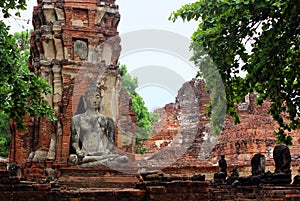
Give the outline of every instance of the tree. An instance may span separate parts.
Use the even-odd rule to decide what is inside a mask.
[[[25,55],[29,57],[30,49],[30,39],[31,33],[34,31],[32,30],[28,31],[15,32],[13,35],[13,39],[14,38],[17,45],[21,50],[21,52],[27,54]]]
[[[122,88],[128,91],[129,94],[132,98],[132,102],[133,110],[135,111],[137,119],[139,129],[137,134],[136,143],[136,153],[143,154],[145,153],[146,149],[147,148],[144,148],[142,144],[142,140],[144,140],[148,139],[152,131],[153,127],[151,120],[151,117],[150,113],[145,105],[145,104],[142,97],[136,92],[136,88],[138,87],[138,80],[136,77],[132,78],[130,74],[127,73],[127,69],[125,65],[121,65],[121,69],[123,76],[122,84]],[[151,115],[154,117],[152,119],[155,120],[155,115]]]
[[[121,67],[120,68],[123,75],[122,84],[122,88],[126,90],[127,90],[130,95],[134,94],[137,91],[135,91],[138,87],[138,80],[135,76],[135,78],[132,78],[130,74],[128,74],[126,65],[121,65]]]
[[[47,117],[53,120],[55,119],[52,107],[50,106],[42,96],[42,94],[51,94],[51,88],[47,82],[40,77],[29,71],[27,64],[28,62],[28,50],[21,51],[17,44],[17,42],[13,36],[8,33],[8,28],[3,21],[0,21],[0,74],[1,78],[0,83],[0,111],[6,114],[9,118],[15,120],[18,129],[25,129],[25,124],[22,119],[26,115],[41,117],[39,116]],[[10,17],[9,10],[12,9],[25,9],[25,0],[20,0],[16,2],[11,0],[5,0],[0,2],[0,6],[5,17]],[[19,13],[15,14],[19,16]]]
[[[9,116],[2,111],[0,111],[0,156],[6,156],[9,154],[9,150],[11,138],[10,130],[9,125]],[[29,54],[29,35],[30,35],[27,31],[23,31],[21,32],[17,32],[13,34],[13,38],[15,41],[18,47],[22,50],[20,53],[20,57],[19,59],[22,64],[20,65],[26,67],[27,65]]]
[[[8,115],[7,115],[2,112],[0,112],[0,156],[8,156],[9,154],[9,150],[11,138],[10,130],[9,125],[9,119]]]
[[[234,1],[224,0],[213,1],[209,0],[200,0],[194,3],[185,5],[180,9],[172,13],[170,17],[174,22],[179,17],[189,21],[193,19],[199,21],[199,26],[192,36],[192,42],[191,46],[194,51],[194,59],[199,66],[205,56],[209,56],[218,70],[225,86],[227,103],[227,113],[233,116],[236,123],[240,122],[235,109],[235,104],[240,103],[243,96],[249,93],[256,92],[259,96],[256,103],[260,104],[267,99],[272,102],[269,112],[278,123],[280,127],[278,131],[274,131],[278,142],[282,142],[288,145],[291,145],[291,137],[287,135],[285,131],[289,131],[300,128],[300,122],[299,118],[300,110],[300,70],[299,66],[300,62],[300,0],[238,0]],[[245,74],[245,77],[240,76],[241,72]]]
[[[2,0],[0,3],[0,8],[2,8],[3,17],[6,18],[10,17],[12,15],[8,12],[13,9],[24,10],[26,9],[26,0],[17,0],[19,1],[11,0]],[[20,17],[20,13],[18,12],[17,11],[15,15]]]

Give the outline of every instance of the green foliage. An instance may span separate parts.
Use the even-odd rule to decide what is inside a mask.
[[[26,31],[19,32],[15,32],[12,36],[16,44],[18,49],[20,50],[19,57],[19,62],[21,67],[27,69],[28,63],[28,59],[30,55],[30,38],[31,32],[34,30],[30,30],[30,32]]]
[[[180,17],[184,20],[190,20],[194,19],[199,21],[198,29],[194,33],[192,37],[192,47],[196,56],[200,59],[198,50],[203,48],[202,57],[208,56],[212,59],[220,74],[224,84],[226,92],[227,106],[227,113],[233,116],[236,123],[240,122],[234,105],[241,102],[242,97],[248,93],[255,92],[260,96],[256,102],[260,104],[267,99],[272,102],[269,112],[278,123],[280,128],[276,135],[279,143],[291,144],[291,137],[286,135],[284,131],[288,131],[300,128],[300,121],[299,117],[300,109],[300,70],[299,66],[300,62],[300,2],[296,0],[238,0],[234,1],[222,0],[215,1],[205,0],[200,0],[194,3],[185,5],[177,11],[173,12],[170,18],[173,21]],[[240,76],[241,71],[245,73],[245,77]]]
[[[136,153],[140,154],[144,154],[146,150],[146,148],[144,148],[142,144],[142,140],[144,140],[148,139],[151,133],[153,128],[152,123],[150,118],[150,114],[141,96],[135,91],[138,86],[138,80],[137,78],[133,78],[127,73],[127,69],[125,65],[121,65],[121,70],[123,74],[122,88],[128,91],[129,94],[132,98],[132,105],[137,117],[138,125],[139,129],[137,134],[136,143]]]
[[[7,29],[4,23],[0,20],[0,48],[1,54],[0,59],[1,63],[0,64],[0,73],[1,79],[6,77],[6,73],[9,69],[4,70],[4,68],[13,66],[16,63],[13,61],[14,57],[12,52],[16,49],[10,49],[14,42],[11,36],[8,35]],[[9,148],[11,137],[9,126],[9,115],[4,113],[4,110],[0,111],[0,156],[9,156]],[[2,8],[2,13],[4,18],[8,18],[11,14],[9,13],[11,9],[20,9],[24,10],[26,5],[25,0],[14,1],[10,0],[2,0],[0,3],[0,8]],[[2,92],[2,88],[7,90],[10,87],[6,86],[7,87],[0,86],[0,91],[1,89],[0,95],[1,105],[4,105],[3,99],[11,99],[7,92]],[[0,85],[9,85],[1,80]],[[20,16],[20,12],[16,12],[16,16]],[[3,64],[7,61],[2,59],[8,59],[7,64]],[[21,57],[17,59],[22,60]],[[1,97],[4,95],[6,97]],[[2,49],[7,48],[9,49]]]
[[[0,112],[0,156],[4,156],[5,157],[9,155],[9,147],[11,139],[11,137],[9,125],[9,119],[8,115],[7,115],[2,112]]]
[[[146,106],[142,98],[139,94],[135,92],[136,93],[132,94],[132,102],[133,108],[137,116],[138,123],[139,129],[139,138],[142,139],[148,139],[153,127],[152,128],[152,123],[150,119],[150,115]]]
[[[202,58],[203,50],[198,48],[199,47],[194,47],[194,55],[192,59],[197,66],[198,66],[200,71],[198,72],[197,77],[203,78],[207,80],[206,85],[207,91],[210,95],[210,103],[207,104],[207,113],[210,117],[210,122],[212,126],[212,132],[214,136],[218,136],[223,128],[225,118],[226,110],[226,95],[222,79],[218,70],[214,65],[210,57],[206,56]]]
[[[24,129],[25,125],[22,118],[26,115],[47,117],[53,120],[55,119],[52,107],[48,104],[42,96],[42,94],[51,94],[51,88],[47,82],[40,77],[36,76],[34,73],[30,72],[27,66],[28,60],[28,49],[21,51],[17,44],[17,43],[13,36],[8,34],[8,29],[4,23],[0,20],[0,74],[1,78],[0,83],[0,110],[6,114],[15,121],[19,129]]]
[[[28,31],[16,32],[13,34],[13,38],[14,38],[17,45],[21,50],[23,52],[24,54],[24,51],[29,58],[30,48],[30,39],[31,33],[34,31],[32,30]]]
[[[6,18],[10,17],[12,15],[8,12],[13,9],[24,10],[26,9],[26,0],[17,0],[19,1],[11,0],[1,0],[0,3],[0,8],[2,8],[3,17]],[[18,11],[15,15],[20,17],[20,13]]]
[[[150,117],[149,115],[150,120],[152,123],[160,121],[159,120],[159,113],[153,113],[151,112],[149,113]]]
[[[128,74],[127,70],[126,65],[121,65],[121,68],[120,68],[122,72],[123,76],[122,84],[122,88],[128,91],[128,93],[132,96],[135,92],[136,88],[137,90],[138,84],[138,80],[135,76],[135,78],[132,78],[130,74]]]

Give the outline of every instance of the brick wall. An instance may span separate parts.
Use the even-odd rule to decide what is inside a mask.
[[[77,188],[69,189],[49,184],[25,183],[22,184],[10,183],[11,181],[3,177],[0,184],[1,197],[3,201],[26,200],[43,200],[47,201],[54,200],[70,201],[85,200],[102,200],[121,201],[125,200],[138,201],[179,201],[183,200],[194,201],[227,201],[231,200],[238,201],[253,201],[257,200],[272,201],[296,201],[300,199],[300,187],[291,185],[281,186],[245,186],[233,187],[230,185],[212,185],[207,182],[185,181],[174,181],[164,182],[160,181],[144,183],[139,185],[140,188],[95,188],[91,189],[85,188]],[[3,181],[7,181],[4,185]]]
[[[160,114],[160,121],[154,124],[154,130],[149,139],[143,143],[148,150],[144,158],[146,160],[140,160],[145,169],[156,169],[163,168],[167,172],[190,174],[197,172],[201,172],[205,174],[209,180],[213,178],[213,173],[218,171],[218,161],[221,155],[225,155],[227,161],[229,173],[234,166],[240,166],[240,176],[244,176],[251,175],[251,165],[250,161],[254,154],[261,153],[266,156],[266,171],[274,172],[274,162],[272,154],[276,141],[273,132],[277,128],[277,124],[267,112],[271,103],[266,101],[260,106],[255,105],[255,95],[251,94],[246,102],[237,108],[241,123],[235,125],[231,117],[227,116],[224,123],[224,129],[220,135],[213,143],[207,143],[215,136],[208,135],[210,127],[208,125],[209,119],[204,115],[205,105],[209,100],[209,96],[205,93],[204,83],[194,84],[200,81],[193,81],[185,83],[179,91],[175,103],[171,104],[167,104],[164,108],[157,109],[156,112]],[[292,171],[293,176],[297,174],[297,170],[300,164],[299,155],[299,141],[300,131],[296,130],[289,133],[293,138],[293,144],[290,148],[292,159]],[[185,133],[184,139],[189,139],[189,135],[193,137],[190,141],[188,149],[178,158],[170,149],[176,141],[176,137],[184,135],[180,133]],[[164,166],[164,162],[171,158],[176,158],[176,162],[168,165],[173,168]],[[193,102],[188,98],[191,94],[195,94],[199,105],[193,105]],[[184,144],[181,137],[180,145],[175,148],[180,149]],[[198,86],[198,88],[191,90],[189,86]],[[195,132],[195,127],[198,128]]]
[[[121,151],[135,153],[135,129],[136,119],[130,103],[130,99],[121,89],[121,73],[117,65],[121,49],[117,28],[120,17],[117,6],[114,0],[89,0],[85,1],[71,0],[60,0],[44,1],[38,0],[38,6],[34,7],[33,16],[34,33],[33,31],[30,42],[31,46],[31,54],[29,66],[31,71],[44,78],[52,87],[53,95],[44,97],[54,108],[57,120],[52,122],[44,118],[27,117],[23,119],[28,123],[28,131],[18,131],[13,126],[13,132],[11,148],[10,163],[15,163],[24,168],[24,174],[29,174],[33,171],[34,163],[45,162],[52,164],[56,167],[62,167],[67,165],[70,147],[70,138],[71,118],[76,114],[80,104],[80,99],[91,82],[97,85],[103,96],[101,107],[101,113],[114,119],[116,123],[116,144]],[[124,124],[126,120],[131,120],[131,125]]]

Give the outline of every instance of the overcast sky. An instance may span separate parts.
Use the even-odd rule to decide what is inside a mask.
[[[170,16],[170,13],[178,9],[183,5],[187,3],[195,2],[195,0],[118,0],[115,2],[119,5],[119,9],[121,14],[121,21],[119,27],[120,34],[135,30],[143,29],[147,28],[148,29],[152,28],[172,31],[189,37],[195,31],[196,23],[183,23],[182,20],[179,20],[175,23],[168,21],[168,17]]]
[[[173,31],[179,34],[189,37],[196,28],[196,23],[182,23],[182,19],[175,23],[168,21],[168,18],[171,12],[176,10],[186,3],[196,2],[196,0],[143,0],[117,0],[115,4],[118,4],[121,15],[121,21],[119,26],[119,30],[120,34],[122,34],[131,31],[143,29],[148,28],[146,29],[152,28]],[[12,19],[8,20],[12,27],[12,31],[18,31],[26,29],[31,27],[31,18],[33,7],[37,4],[35,0],[27,0],[27,11],[21,11],[21,19],[16,20]]]
[[[121,64],[126,64],[129,72],[139,77],[141,83],[138,91],[143,97],[149,110],[163,105],[169,102],[173,102],[178,90],[183,82],[187,81],[194,77],[196,71],[189,59],[190,55],[187,53],[189,48],[189,39],[197,27],[197,22],[193,22],[183,23],[181,19],[174,23],[167,20],[172,11],[179,9],[183,4],[195,2],[197,0],[115,0],[118,5],[121,16],[121,20],[118,28],[122,41],[122,50],[120,60]],[[31,21],[32,10],[34,5],[36,5],[36,0],[29,0],[27,3],[27,10],[21,13],[21,19],[10,19],[6,22],[11,25],[11,32],[22,31],[32,28]],[[167,79],[167,83],[159,80],[159,74],[162,78],[172,76],[173,79]],[[136,43],[135,47],[131,48],[129,53],[128,47]],[[148,41],[150,44],[143,44],[144,41]]]

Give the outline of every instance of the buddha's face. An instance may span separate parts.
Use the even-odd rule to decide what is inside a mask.
[[[85,95],[85,100],[87,109],[98,109],[100,105],[101,99],[100,93],[96,91],[91,91],[86,94]]]

